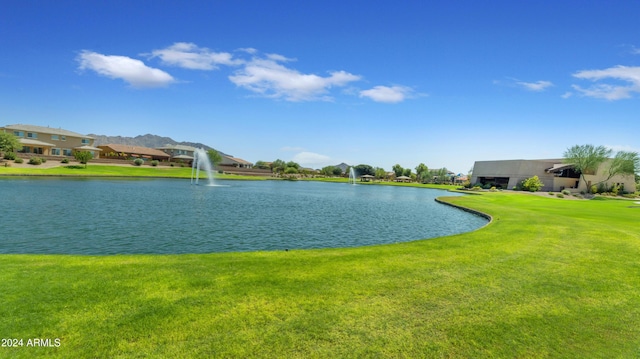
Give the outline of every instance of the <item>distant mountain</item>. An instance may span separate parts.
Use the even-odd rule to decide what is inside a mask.
[[[164,137],[150,134],[135,136],[137,137],[109,136],[93,134],[87,135],[95,138],[94,146],[110,144],[117,144],[153,148],[162,147],[168,144],[171,145],[184,145],[198,148],[202,148],[206,150],[213,149],[213,148],[202,143],[186,142],[178,142],[168,137]],[[230,156],[218,150],[217,150],[221,155]]]
[[[351,166],[345,163],[342,163],[338,165],[335,165],[335,167],[341,168],[342,172],[345,173],[346,173],[347,168],[351,167]]]

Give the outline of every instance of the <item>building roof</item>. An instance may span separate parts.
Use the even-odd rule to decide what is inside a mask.
[[[108,148],[114,152],[122,153],[135,154],[154,156],[158,157],[169,158],[170,156],[162,151],[156,149],[138,146],[134,146],[117,144],[108,144],[99,146],[102,149]]]
[[[91,139],[95,139],[93,137],[74,132],[59,128],[55,128],[40,126],[32,125],[16,124],[4,126],[7,129],[20,131],[31,132],[43,133],[50,134],[67,136],[72,137],[79,137]]]
[[[173,144],[165,144],[167,145],[161,147],[157,147],[157,149],[161,150],[166,149],[170,149],[181,150],[190,151],[192,152],[196,150],[196,148],[191,146],[177,144],[171,145]]]
[[[88,151],[102,151],[102,149],[96,147],[85,145],[83,146],[76,147],[73,149],[77,150]]]
[[[55,145],[41,141],[31,139],[21,138],[19,141],[21,144],[31,146],[38,146],[55,147]]]
[[[553,167],[549,168],[548,167],[545,171],[550,173],[551,172],[557,172],[561,171],[565,169],[571,168],[575,165],[571,164],[562,163],[558,164],[554,164]]]
[[[222,164],[234,164],[236,163],[246,165],[253,165],[252,163],[242,159],[229,156],[224,156],[223,154],[222,159]]]

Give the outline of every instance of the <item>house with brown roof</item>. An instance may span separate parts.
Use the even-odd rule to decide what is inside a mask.
[[[253,167],[253,163],[247,161],[242,159],[224,155],[222,155],[222,160],[219,164],[219,166],[233,167],[238,168],[251,168]]]
[[[99,158],[101,149],[93,146],[94,142],[94,138],[89,136],[63,129],[32,125],[17,124],[0,127],[0,131],[7,133],[11,133],[18,138],[23,147],[20,153],[41,155],[46,156],[73,156],[73,152],[84,151],[92,152],[93,158]]]
[[[149,160],[168,161],[171,156],[160,150],[146,147],[116,144],[107,144],[98,146],[102,151],[103,158],[117,159],[128,160],[140,158],[144,160]]]

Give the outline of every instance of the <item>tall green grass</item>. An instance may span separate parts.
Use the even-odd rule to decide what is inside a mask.
[[[447,237],[397,244],[356,248],[192,255],[129,255],[107,256],[0,255],[0,338],[60,338],[62,344],[56,348],[0,348],[0,357],[30,358],[38,355],[59,358],[118,357],[163,357],[167,358],[236,357],[329,358],[341,357],[582,358],[639,357],[640,351],[640,208],[630,200],[572,201],[521,194],[489,193],[481,195],[445,198],[450,203],[475,209],[493,215],[493,222],[479,231]]]

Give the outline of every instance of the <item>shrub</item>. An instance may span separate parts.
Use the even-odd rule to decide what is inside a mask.
[[[170,167],[174,167],[174,163],[170,163]]]
[[[492,186],[490,189],[491,192],[496,192],[497,190],[495,186]]]
[[[541,189],[544,185],[544,183],[539,179],[537,175],[523,180],[521,186],[523,190],[526,190],[531,192],[535,192]]]
[[[591,186],[590,191],[591,194],[601,193],[606,192],[606,188],[605,186],[601,184],[603,187],[600,188],[600,190],[597,186],[593,185]]]
[[[13,161],[16,163],[20,164],[24,162],[22,158],[17,158]]]
[[[616,183],[615,185],[611,187],[611,193],[615,196],[617,196],[619,192],[620,189],[618,185]]]
[[[471,190],[476,191],[480,191],[482,188],[478,185],[474,186]]]
[[[93,159],[93,155],[91,152],[87,151],[77,151],[73,153],[73,154],[76,160],[85,165],[85,167],[90,160]]]
[[[136,159],[133,161],[134,165],[139,166],[140,166],[145,162],[141,159],[140,158]]]
[[[8,152],[4,153],[4,159],[7,160],[16,160],[17,157],[15,153],[13,152]]]
[[[41,165],[43,162],[41,158],[37,157],[31,157],[28,163],[32,165]]]
[[[548,192],[549,195],[554,195],[554,193],[552,192]]]
[[[569,190],[565,189],[560,192],[564,195],[571,195],[571,192]]]
[[[67,158],[65,158],[61,160],[61,163],[65,164],[69,163],[69,159]]]
[[[152,160],[151,163],[152,166],[158,166],[159,162],[158,160]]]
[[[561,193],[559,193],[555,195],[559,198],[564,198],[564,195]]]

